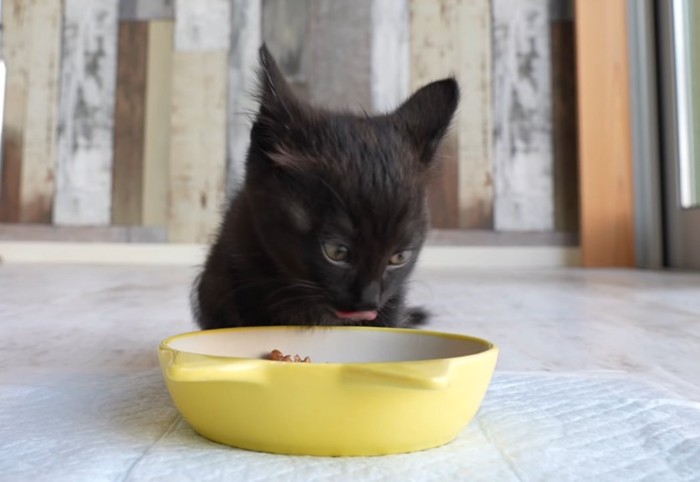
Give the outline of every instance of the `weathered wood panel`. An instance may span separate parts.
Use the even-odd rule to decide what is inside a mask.
[[[169,240],[175,242],[208,242],[220,220],[220,209],[224,200],[226,141],[226,88],[227,52],[175,52],[173,60],[173,71],[169,179],[168,228]]]
[[[580,180],[582,265],[590,267],[634,266],[635,260],[633,187],[628,52],[626,24],[626,0],[587,0],[575,2],[577,67]]]
[[[501,232],[490,230],[433,230],[429,231],[425,244],[431,246],[480,246],[484,247],[505,246],[578,246],[579,241],[577,233],[556,231],[535,231],[525,232],[521,231]]]
[[[148,23],[137,21],[122,21],[119,25],[117,79],[115,113],[112,203],[112,224],[142,224],[143,203],[144,145],[148,38]]]
[[[303,84],[307,81],[308,57],[309,49],[307,43],[309,19],[308,0],[262,0],[261,22],[262,34],[262,39],[266,44],[288,81],[292,84]]]
[[[551,230],[554,226],[553,185],[551,130],[551,83],[548,9],[547,0],[494,0],[493,4],[494,120],[495,226],[496,230]]]
[[[175,30],[175,50],[184,52],[207,51],[224,51],[229,49],[231,28],[230,20],[232,6],[230,0],[175,0],[175,11],[176,15]]]
[[[26,9],[23,9],[21,0],[11,1],[7,0],[2,4],[3,30],[2,34],[3,48],[3,54],[7,68],[3,137],[2,145],[3,155],[2,174],[0,190],[0,221],[9,222],[18,222],[20,213],[20,193],[23,141],[25,120],[27,89],[27,65],[25,33],[26,27]]]
[[[551,42],[552,96],[552,129],[555,230],[573,232],[578,230],[579,223],[578,200],[578,167],[576,83],[576,65],[574,25],[571,12],[571,0],[550,0],[550,8],[552,12],[552,20],[550,34]]]
[[[60,1],[52,0],[27,5],[31,11],[31,18],[25,39],[28,48],[27,69],[27,88],[26,107],[22,161],[20,222],[51,222],[53,205],[56,156],[56,136],[58,120],[58,97],[62,18]]]
[[[454,74],[461,86],[462,97],[459,110],[442,152],[443,171],[431,189],[430,197],[433,225],[443,228],[491,228],[493,198],[491,165],[491,90],[490,9],[488,1],[446,0],[431,2],[411,0],[411,85],[414,90],[431,81]]]
[[[2,176],[0,181],[2,184],[0,191],[0,221],[5,222],[19,222],[20,204],[20,187],[21,169],[22,165],[21,161],[22,157],[21,149],[22,143],[22,136],[21,131],[15,128],[11,123],[6,121],[3,133],[3,140],[2,147],[3,153]],[[8,98],[5,104],[5,117],[11,120],[17,111],[17,105],[21,103],[22,98],[17,95],[13,98]]]
[[[174,22],[170,21],[151,21],[149,25],[147,63],[145,121],[143,188],[143,225],[167,225],[167,199],[170,125],[173,39]]]
[[[228,122],[226,187],[229,194],[235,191],[243,180],[245,171],[245,163],[249,142],[251,121],[257,108],[254,96],[257,86],[258,49],[261,43],[261,0],[233,0],[231,12],[231,43],[228,62]],[[279,6],[283,6],[287,3],[283,2]],[[301,1],[302,7],[306,3]]]
[[[60,0],[52,0],[41,2],[29,2],[10,0],[3,4],[4,32],[4,55],[8,69],[6,99],[4,146],[5,157],[2,196],[0,203],[0,215],[3,219],[22,222],[50,222],[52,217],[56,155],[56,142],[59,72],[62,16]]]
[[[168,20],[172,21],[174,17],[174,0],[119,0],[119,20],[134,21]]]
[[[64,0],[64,16],[58,135],[58,155],[54,220],[58,224],[87,225],[103,225],[110,223],[112,174],[114,111],[116,73],[117,21],[117,0]]]
[[[456,128],[458,132],[459,184],[459,227],[471,229],[493,227],[493,221],[492,127],[492,99],[491,95],[492,81],[491,20],[490,0],[468,1],[462,0],[457,8],[458,21],[456,30],[453,35],[457,36],[457,47],[454,68],[461,87],[461,105],[456,115]]]
[[[410,41],[409,18],[409,0],[373,0],[371,13],[372,17],[371,76],[372,107],[374,111],[382,112],[394,109],[407,98],[410,82]]]
[[[227,88],[227,78],[229,54],[231,6],[227,0],[209,0],[196,2],[177,0],[172,77],[169,167],[168,235],[171,242],[208,242],[220,220],[220,210],[223,203],[226,172]]]
[[[307,77],[310,83],[307,90],[309,98],[313,103],[327,107],[371,110],[373,105],[371,84],[372,58],[372,0],[357,0],[350,2],[330,0],[308,0],[309,22],[309,33],[308,46],[310,50]]]
[[[60,242],[103,242],[148,243],[161,243],[166,241],[165,227],[123,226],[55,226],[43,224],[0,224],[0,241],[24,241],[39,242],[43,241]]]
[[[441,163],[439,173],[428,187],[428,199],[431,216],[431,226],[437,228],[459,228],[459,171],[458,148],[458,136],[454,134],[448,134],[440,146],[436,154]]]

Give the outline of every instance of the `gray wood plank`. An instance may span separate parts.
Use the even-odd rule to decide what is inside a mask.
[[[58,155],[54,220],[56,224],[90,225],[102,225],[110,223],[113,135],[117,53],[117,0],[65,0],[58,133]]]
[[[309,81],[308,92],[310,100],[316,104],[328,107],[371,110],[373,105],[371,84],[372,58],[372,10],[373,0],[340,1],[328,0],[309,0],[309,41],[310,54],[308,76]]]
[[[550,20],[554,22],[567,21],[572,21],[574,17],[574,9],[573,0],[549,0],[549,12]]]
[[[174,0],[119,0],[119,16],[120,20],[133,21],[168,20],[174,19]]]
[[[257,108],[254,96],[257,81],[258,51],[261,41],[261,0],[233,0],[231,11],[231,29],[230,48],[228,58],[228,91],[227,124],[228,124],[226,189],[229,194],[235,191],[243,180],[245,171],[245,160],[249,143],[251,120]]]
[[[382,112],[392,110],[405,100],[409,93],[410,77],[410,37],[409,0],[373,0],[371,13],[372,29],[371,62],[371,79],[372,107],[374,111]]]
[[[176,21],[175,26],[175,50],[180,52],[209,51],[219,51],[228,50],[231,30],[229,19],[231,14],[232,5],[229,0],[175,0]]]
[[[548,8],[547,0],[493,0],[493,45],[494,150],[495,230],[552,230],[554,223],[551,122],[551,83]]]
[[[293,83],[303,83],[307,80],[308,58],[307,40],[309,11],[308,10],[308,0],[262,0],[261,22],[262,38],[288,80]]]

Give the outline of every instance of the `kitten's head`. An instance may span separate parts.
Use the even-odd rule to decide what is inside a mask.
[[[323,295],[315,299],[342,323],[352,319],[371,319],[401,287],[414,266],[428,229],[426,189],[438,144],[446,132],[458,102],[459,90],[454,78],[431,83],[420,89],[393,112],[376,116],[327,111],[312,107],[295,97],[265,46],[260,49],[260,107],[252,129],[244,192],[254,215],[256,229],[266,252],[284,276],[323,287]]]

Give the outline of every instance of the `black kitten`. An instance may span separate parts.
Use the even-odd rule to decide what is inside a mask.
[[[202,329],[251,325],[338,325],[413,326],[427,317],[421,309],[407,309],[404,304],[405,286],[425,239],[428,223],[425,192],[436,148],[447,129],[458,102],[459,90],[454,78],[438,81],[421,88],[392,114],[373,116],[331,112],[313,108],[295,97],[265,45],[260,50],[260,107],[252,128],[244,185],[229,205],[217,238],[209,253],[204,270],[195,285],[194,313]]]

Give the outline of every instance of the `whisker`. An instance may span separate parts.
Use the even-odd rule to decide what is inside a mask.
[[[305,302],[314,302],[319,301],[325,299],[320,295],[311,294],[309,295],[302,296],[291,298],[292,297],[284,298],[266,306],[266,310],[269,312],[273,312],[286,305],[294,302],[298,303]]]
[[[294,289],[300,289],[307,290],[311,291],[315,293],[322,293],[321,287],[313,283],[302,280],[292,280],[291,284],[283,286],[276,290],[271,293],[267,293],[266,299],[270,299],[274,298],[287,291]]]

